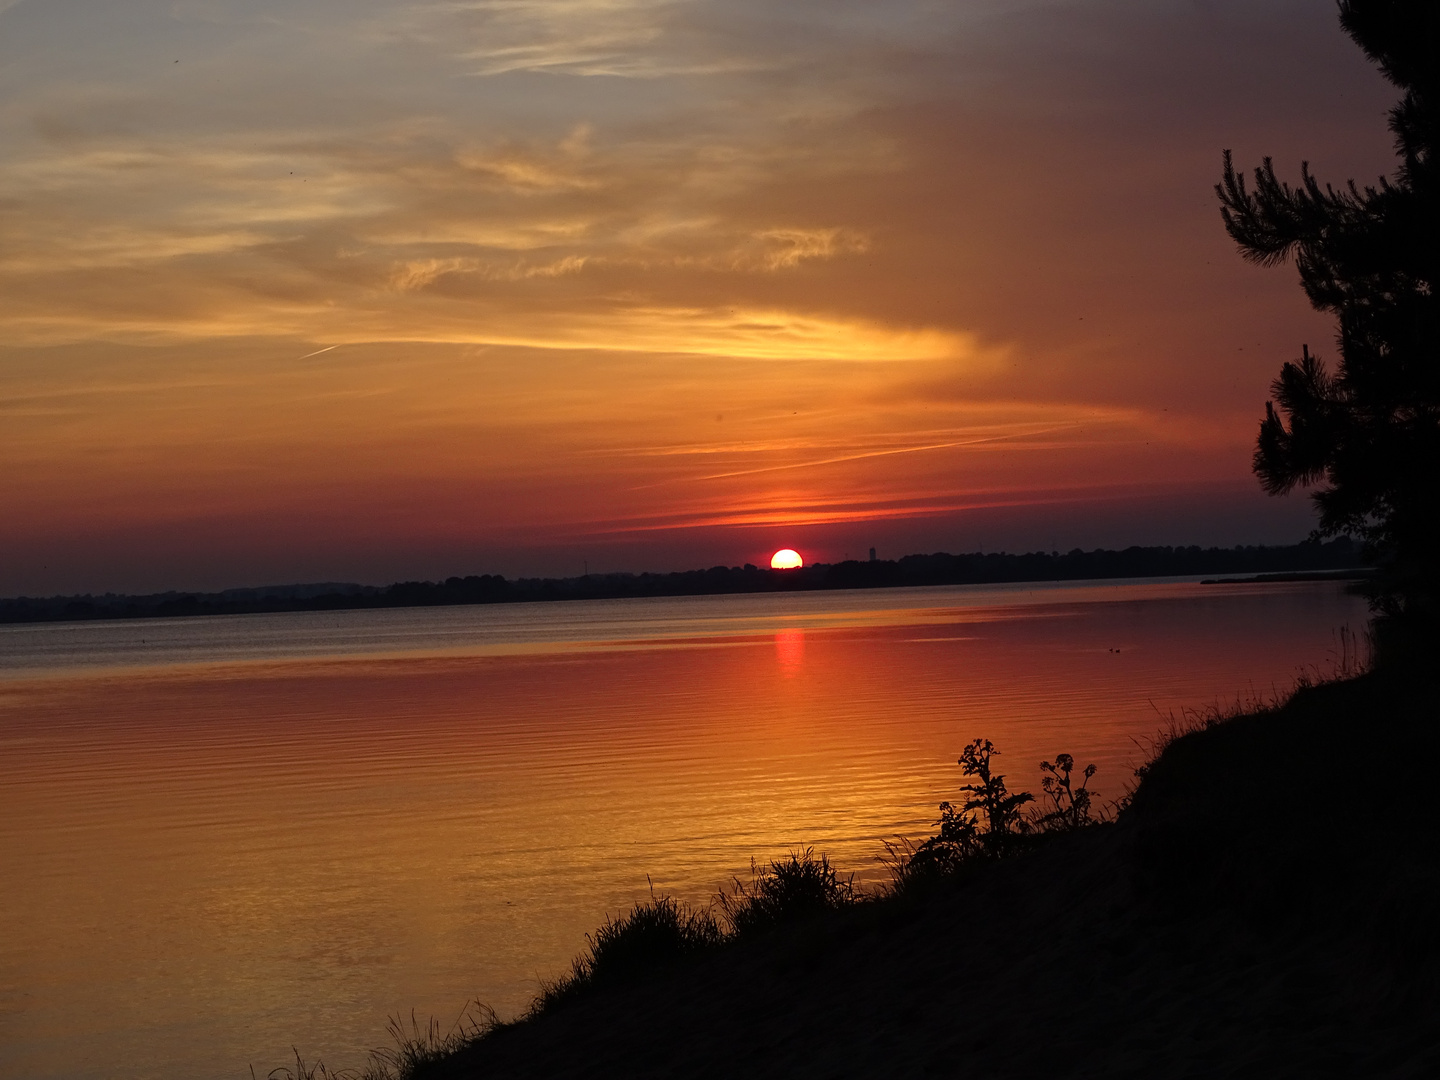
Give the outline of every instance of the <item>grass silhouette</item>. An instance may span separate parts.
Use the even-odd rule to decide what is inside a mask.
[[[738,938],[755,935],[819,916],[855,903],[859,898],[853,884],[853,876],[842,878],[824,854],[816,858],[812,847],[792,852],[783,860],[773,861],[762,867],[752,861],[752,880],[748,884],[736,878],[732,892],[718,894],[716,903],[729,926],[731,936]]]
[[[434,1016],[422,1027],[413,1011],[408,1022],[399,1017],[391,1017],[386,1028],[393,1045],[370,1050],[368,1063],[360,1069],[329,1070],[323,1061],[307,1063],[298,1050],[294,1048],[295,1066],[277,1068],[267,1073],[267,1080],[410,1080],[430,1065],[446,1060],[503,1025],[489,1006],[476,1000],[468,1003],[450,1029],[445,1030]]]
[[[588,950],[573,961],[571,971],[556,981],[544,983],[530,1013],[538,1014],[598,988],[633,981],[714,948],[723,942],[726,936],[710,908],[695,909],[668,896],[654,897],[653,892],[649,900],[637,904],[628,915],[610,918],[592,934],[587,936]]]

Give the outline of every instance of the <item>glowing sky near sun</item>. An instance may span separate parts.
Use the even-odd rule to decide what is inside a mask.
[[[1387,88],[1340,32],[1327,3],[1145,2],[617,0],[286,0],[0,0],[0,593],[239,585],[279,581],[671,568],[762,560],[786,543],[821,561],[865,553],[1171,542],[1296,541],[1310,526],[1303,501],[1266,502],[1248,474],[1249,447],[1270,378],[1304,340],[1329,352],[1330,329],[1307,309],[1291,274],[1243,266],[1221,230],[1211,190],[1224,146],[1246,163],[1272,152],[1288,176],[1307,158],[1322,176],[1369,178],[1390,167]]]

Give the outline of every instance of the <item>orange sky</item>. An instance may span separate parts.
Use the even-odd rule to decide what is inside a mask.
[[[479,0],[399,4],[360,0],[0,0],[0,593],[219,587],[270,582],[679,568],[760,560],[785,545],[819,561],[850,555],[1163,543],[1294,542],[1311,524],[1304,499],[1265,500],[1248,472],[1251,443],[1270,379],[1303,342],[1332,354],[1330,327],[1307,309],[1292,273],[1245,266],[1222,231],[1212,192],[1225,146],[1246,163],[1272,152],[1287,176],[1308,158],[1323,178],[1368,178],[1390,168],[1387,88],[1317,2],[753,2],[742,0]]]

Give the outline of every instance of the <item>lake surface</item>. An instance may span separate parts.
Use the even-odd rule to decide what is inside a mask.
[[[392,1014],[453,1018],[471,997],[513,1015],[584,946],[584,933],[647,894],[648,887],[702,902],[751,863],[811,845],[865,881],[879,879],[882,838],[929,835],[938,803],[957,791],[959,750],[977,736],[995,741],[1012,788],[1039,789],[1038,761],[1064,751],[1097,765],[1101,801],[1119,796],[1169,715],[1283,693],[1301,673],[1330,673],[1341,655],[1340,628],[1363,629],[1365,606],[1336,583],[1210,585],[1170,580],[605,601],[0,627],[0,1076],[241,1079],[286,1063],[291,1045],[335,1068],[359,1065]]]

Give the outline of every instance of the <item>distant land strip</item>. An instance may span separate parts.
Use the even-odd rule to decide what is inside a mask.
[[[1360,576],[1360,545],[1344,537],[1327,542],[1307,542],[1291,546],[1183,547],[1131,547],[1126,549],[1017,554],[996,553],[908,555],[897,560],[847,561],[782,571],[750,565],[666,573],[600,573],[568,578],[507,578],[492,574],[451,578],[438,582],[403,581],[387,586],[327,583],[230,589],[213,593],[175,591],[146,595],[107,594],[0,599],[0,623],[94,620],[593,599],[776,592],[1203,575],[1255,575],[1254,580],[1296,580],[1314,576]]]

